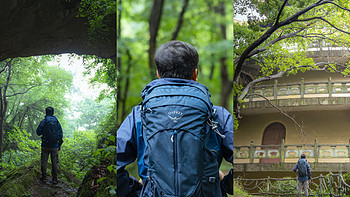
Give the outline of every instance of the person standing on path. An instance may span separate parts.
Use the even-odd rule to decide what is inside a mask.
[[[297,163],[293,169],[293,171],[298,173],[297,186],[297,196],[300,197],[301,197],[302,192],[302,188],[304,189],[304,193],[305,197],[309,196],[308,195],[308,191],[309,185],[311,182],[311,172],[309,163],[307,162],[305,154],[301,154],[301,158],[299,159]]]
[[[46,178],[47,162],[50,154],[52,166],[52,183],[57,185],[58,181],[57,175],[58,169],[58,152],[60,149],[63,142],[63,135],[62,128],[58,120],[54,115],[54,108],[48,106],[45,110],[46,114],[45,118],[40,123],[36,131],[37,135],[42,136],[42,145],[41,158],[41,171],[42,175],[40,179],[42,182],[46,182]]]

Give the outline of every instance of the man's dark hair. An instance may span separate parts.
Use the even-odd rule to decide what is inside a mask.
[[[193,73],[197,67],[198,63],[198,53],[196,49],[191,45],[185,42],[179,41],[170,41],[165,43],[159,47],[155,54],[155,62],[158,73],[161,78],[175,78],[188,79],[192,79]]]
[[[301,158],[306,158],[306,155],[305,154],[301,154]]]
[[[54,113],[54,108],[52,107],[47,107],[45,110],[47,116],[52,116]]]

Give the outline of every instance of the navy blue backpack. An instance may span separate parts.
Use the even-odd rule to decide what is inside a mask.
[[[52,116],[46,116],[43,128],[43,140],[50,142],[57,142],[59,139],[59,135],[58,122],[56,118]]]
[[[308,176],[307,167],[306,160],[304,160],[300,159],[298,162],[297,168],[298,170],[298,176],[300,177],[304,177]]]
[[[148,175],[140,196],[153,196],[180,197],[194,196],[192,197],[209,196],[217,197],[221,196],[219,174],[219,169],[216,151],[208,149],[209,136],[216,136],[215,132],[221,135],[216,128],[217,123],[213,121],[214,112],[211,103],[209,94],[205,86],[199,84],[177,83],[172,83],[156,85],[148,89],[141,106],[141,118],[143,129],[143,138],[146,143],[145,154],[145,161],[148,165]]]

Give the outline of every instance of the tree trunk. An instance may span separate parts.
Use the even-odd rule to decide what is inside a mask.
[[[177,25],[172,35],[171,41],[172,40],[176,40],[177,37],[179,32],[180,32],[181,26],[182,28],[184,14],[186,11],[189,1],[190,0],[184,0],[184,4],[181,11],[179,15],[179,19],[178,20]]]
[[[220,105],[225,108],[229,110],[229,103],[233,85],[233,81],[229,79],[227,64],[227,54],[226,54],[220,58],[220,72],[221,84],[222,84],[221,88],[220,99]],[[224,1],[221,1],[218,6],[218,7],[215,8],[215,12],[219,14],[224,17],[225,15],[225,8]],[[227,39],[226,30],[226,25],[222,23],[218,26],[220,26],[221,36],[222,34],[222,39],[225,40]]]
[[[121,55],[117,55],[117,68],[118,72],[117,77],[117,82],[116,105],[116,112],[117,128],[119,128],[119,124],[121,124],[122,123],[118,122],[118,111],[120,103],[120,97],[121,93],[120,89],[121,75]],[[120,41],[121,37],[121,16],[122,18],[121,12],[122,0],[119,0],[117,11],[118,13],[117,18],[118,16],[117,24],[118,22],[117,29],[117,54],[121,54],[120,51],[119,44],[118,46],[118,41]],[[119,118],[120,120],[120,117]]]
[[[164,0],[154,0],[149,20],[149,31],[150,35],[149,46],[149,52],[148,50],[149,56],[149,61],[150,75],[152,79],[156,79],[156,73],[154,67],[154,56],[156,49],[156,42],[157,34],[159,29],[159,25],[161,20],[162,13]]]
[[[10,60],[10,61],[6,63],[6,65],[8,68],[8,72],[6,80],[6,84],[5,84],[2,89],[0,86],[0,90],[1,98],[0,96],[1,102],[0,119],[0,162],[2,159],[2,151],[3,133],[3,126],[4,124],[7,107],[7,103],[6,94],[10,79],[11,74],[11,70],[12,62],[13,59]]]
[[[128,61],[126,75],[126,80],[124,89],[123,94],[123,99],[122,97],[123,102],[122,105],[122,112],[121,119],[124,120],[126,116],[126,105],[128,89],[129,89],[130,75],[131,68],[133,64],[132,63],[132,58],[129,48],[128,50],[127,48],[126,53],[128,57]]]

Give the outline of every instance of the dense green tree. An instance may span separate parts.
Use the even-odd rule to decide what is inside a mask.
[[[141,98],[140,93],[145,85],[155,78],[155,69],[153,59],[155,49],[165,42],[172,40],[181,40],[189,43],[196,47],[199,53],[199,81],[207,86],[211,93],[214,104],[218,105],[222,105],[231,111],[230,103],[232,86],[232,61],[231,57],[232,51],[232,1],[223,0],[214,2],[206,0],[192,1],[185,0],[183,1],[150,1],[138,0],[136,1],[119,1],[118,8],[119,25],[118,44],[118,59],[117,63],[118,67],[118,123],[122,121],[135,105],[141,102]]]
[[[67,135],[66,133],[65,136],[72,136],[73,132],[74,131],[80,129],[88,130],[92,130],[96,131],[98,129],[98,125],[108,114],[110,110],[110,106],[112,102],[110,99],[105,99],[101,101],[96,101],[90,98],[84,98],[83,100],[79,101],[75,101],[70,105],[72,105],[72,109],[67,112],[70,113],[76,113],[77,117],[71,117],[69,121],[67,121],[67,127],[63,130],[67,131]]]
[[[349,70],[346,65],[340,65],[332,61],[317,63],[312,59],[308,57],[309,52],[308,49],[316,44],[321,47],[320,43],[324,43],[324,46],[335,46],[347,48],[350,42],[350,33],[347,19],[350,13],[350,6],[348,1],[340,0],[284,0],[286,1],[274,0],[263,1],[255,0],[246,1],[240,0],[234,0],[234,16],[243,15],[248,17],[248,22],[234,22],[234,34],[234,109],[239,120],[239,115],[240,103],[245,98],[250,88],[255,84],[264,81],[280,77],[286,74],[294,74],[298,72],[303,72],[307,70],[327,70],[336,71],[348,76]],[[259,67],[258,72],[251,75],[246,67],[248,60],[250,64],[255,64]],[[256,14],[252,14],[252,10],[256,10]]]

